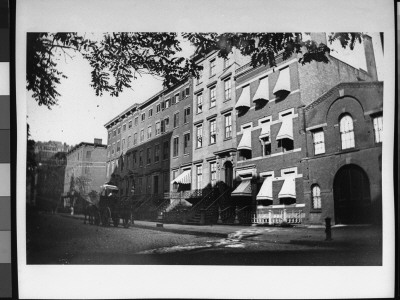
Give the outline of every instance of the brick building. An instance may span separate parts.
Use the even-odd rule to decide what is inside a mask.
[[[276,219],[292,222],[322,222],[321,218],[311,217],[308,198],[309,190],[303,184],[305,174],[308,170],[302,162],[304,157],[307,157],[306,138],[304,127],[308,118],[304,114],[304,107],[313,103],[331,88],[342,82],[377,81],[377,76],[374,55],[373,56],[371,37],[365,37],[364,44],[368,70],[357,69],[327,54],[329,60],[327,64],[314,62],[304,65],[299,64],[297,54],[284,61],[281,54],[276,57],[277,68],[272,68],[265,66],[253,68],[248,64],[238,68],[235,74],[237,101],[235,107],[238,113],[237,120],[238,161],[235,175],[238,182],[235,189],[232,193],[232,203],[237,206],[242,213],[242,222],[273,223]],[[326,44],[325,34],[312,34],[313,39]]]
[[[95,139],[93,143],[82,142],[68,151],[67,156],[67,164],[65,169],[64,188],[64,197],[72,193],[78,193],[85,199],[91,191],[100,192],[100,186],[104,184],[106,179],[106,158],[107,146],[102,144],[102,139]]]

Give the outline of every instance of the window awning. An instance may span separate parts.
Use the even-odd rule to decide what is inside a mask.
[[[246,108],[250,108],[250,86],[247,86],[242,89],[242,92],[235,106],[235,109]]]
[[[286,138],[293,140],[293,119],[290,117],[287,117],[283,118],[282,124],[276,138],[276,140],[278,140]]]
[[[272,185],[272,176],[269,176],[264,179],[264,180],[260,190],[257,196],[257,200],[273,200]]]
[[[285,178],[284,183],[278,196],[280,198],[296,198],[295,177],[293,176],[291,177],[289,177]]]
[[[251,143],[251,129],[248,129],[243,131],[242,137],[239,144],[237,148],[239,150],[252,150]]]
[[[270,126],[269,121],[266,125],[264,122],[261,126],[261,132],[259,138],[263,138],[269,136],[270,134]]]
[[[178,176],[173,180],[172,179],[171,184],[176,184],[174,183],[181,184],[190,184],[191,182],[191,170],[189,169],[190,170],[186,170]]]
[[[273,94],[276,95],[276,93],[280,92],[281,91],[285,91],[289,92],[291,91],[290,86],[290,76],[289,69],[288,67],[280,71],[278,79],[275,86],[273,90]]]
[[[268,101],[269,99],[269,90],[268,77],[261,79],[257,90],[253,98],[253,103],[254,101],[263,100]]]
[[[251,180],[249,179],[245,180],[242,180],[242,181],[239,185],[231,194],[231,196],[251,196]]]

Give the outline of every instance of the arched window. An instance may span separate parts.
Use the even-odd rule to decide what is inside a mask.
[[[342,149],[346,149],[353,148],[355,147],[354,132],[353,121],[352,117],[348,114],[344,114],[340,119],[340,131],[341,137]]]
[[[315,209],[321,209],[321,194],[320,187],[316,184],[314,185],[313,185],[311,190],[312,192],[312,208]]]

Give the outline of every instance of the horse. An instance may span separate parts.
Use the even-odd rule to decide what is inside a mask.
[[[84,224],[86,224],[87,219],[88,221],[88,223],[92,225],[95,224],[95,225],[99,225],[100,223],[100,211],[98,207],[94,204],[89,202],[84,209]]]

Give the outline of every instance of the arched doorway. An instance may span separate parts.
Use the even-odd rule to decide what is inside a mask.
[[[339,169],[335,176],[333,187],[334,199],[335,223],[338,224],[363,224],[372,223],[371,201],[369,180],[367,175],[363,169],[356,165],[346,165]]]
[[[233,166],[231,161],[226,161],[224,165],[225,171],[225,183],[231,188],[233,185]]]

